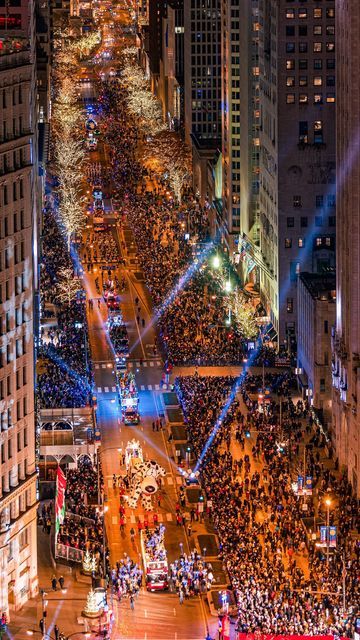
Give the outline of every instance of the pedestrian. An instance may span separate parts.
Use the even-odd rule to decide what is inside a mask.
[[[188,523],[187,528],[187,532],[190,539],[192,532],[192,527],[191,523]]]
[[[182,605],[184,601],[184,593],[183,589],[180,589],[179,592],[179,601],[180,605]]]
[[[145,325],[145,320],[143,317],[141,323],[142,321],[142,326],[144,329]]]
[[[156,428],[156,423],[153,419],[152,424],[152,431],[155,432]]]
[[[130,604],[131,610],[134,610],[134,597],[131,593],[130,598]]]
[[[54,630],[55,640],[59,640],[59,628],[56,624],[54,627]]]
[[[98,308],[100,309],[101,304],[101,300],[99,297],[98,299]]]
[[[53,573],[51,584],[52,582],[52,590],[55,591],[57,590],[57,579],[55,575]]]
[[[64,589],[64,577],[61,575],[59,579],[60,588],[63,589]]]

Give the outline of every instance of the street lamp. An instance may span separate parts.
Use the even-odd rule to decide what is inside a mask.
[[[331,502],[330,498],[326,498],[325,501],[326,506],[327,510],[327,515],[326,522],[327,530],[326,528],[327,534],[327,538],[326,536],[327,542],[327,565],[329,565],[329,543],[330,527],[329,523],[330,515],[330,508]]]

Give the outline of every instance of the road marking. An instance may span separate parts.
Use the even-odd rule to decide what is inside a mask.
[[[144,609],[144,615],[146,619],[147,617],[147,611],[148,610]]]
[[[112,386],[112,392],[114,392],[115,394],[116,390],[116,386]]]
[[[173,485],[173,478],[170,476],[168,476],[167,479],[167,484],[169,485]]]
[[[142,386],[140,387],[143,392],[145,390],[145,386],[144,385],[140,385]]]
[[[155,384],[155,390],[159,391],[160,387],[159,384]]]
[[[134,514],[131,514],[130,517],[130,522],[131,524],[135,524],[136,522],[136,518]]]
[[[102,388],[101,387],[97,387],[97,392],[100,393],[102,392]]]
[[[149,367],[154,367],[154,362],[152,361],[150,361],[149,365],[151,366]]]
[[[174,618],[176,615],[176,610],[174,607],[173,610]]]
[[[148,390],[151,391],[152,389],[152,385],[148,385]]]
[[[173,515],[171,513],[167,513],[166,516],[167,521],[169,522],[173,520]]]
[[[182,476],[176,476],[176,481],[178,485],[182,485],[183,481]]]
[[[117,525],[118,524],[118,520],[117,516],[113,516],[112,519],[112,523],[113,525]]]
[[[104,393],[108,393],[109,392],[109,388],[110,387],[106,386],[104,388]]]

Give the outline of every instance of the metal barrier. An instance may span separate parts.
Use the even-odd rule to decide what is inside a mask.
[[[95,520],[84,516],[79,515],[81,514],[76,514],[69,511],[65,511],[65,517],[70,518],[76,522],[80,522],[82,520],[85,524],[86,525],[95,525]]]
[[[61,558],[69,561],[81,563],[83,559],[83,551],[79,549],[71,547],[67,545],[59,543],[55,543],[55,558]]]

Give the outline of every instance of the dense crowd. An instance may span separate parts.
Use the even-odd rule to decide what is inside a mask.
[[[240,329],[234,317],[228,327],[229,301],[224,287],[225,271],[221,277],[212,270],[211,261],[215,251],[210,244],[208,213],[189,192],[185,192],[182,204],[177,203],[166,193],[166,184],[147,190],[147,183],[151,180],[158,185],[150,171],[140,165],[136,158],[137,144],[146,144],[146,139],[139,134],[126,109],[126,91],[116,82],[103,82],[101,89],[101,105],[107,121],[106,138],[111,151],[114,183],[123,203],[122,210],[133,230],[141,265],[156,308],[160,333],[167,358],[172,364],[189,363],[223,364],[239,362],[244,344]],[[230,267],[226,265],[226,274]]]
[[[111,572],[111,579],[114,590],[119,600],[126,596],[135,595],[139,592],[142,584],[142,571],[141,567],[127,556],[125,558],[118,562]]]
[[[275,415],[275,406],[267,408],[266,412],[259,412],[257,404],[251,397],[250,387],[259,383],[260,379],[252,378],[240,388],[248,411],[242,414],[238,397],[234,400],[221,421],[216,422],[236,381],[232,377],[203,378],[196,375],[178,379],[176,384],[186,418],[188,433],[196,457],[200,458],[210,433],[213,437],[212,443],[203,456],[200,471],[207,498],[213,501],[213,517],[221,545],[220,554],[227,567],[237,598],[239,615],[237,623],[239,631],[287,634],[338,634],[350,636],[353,630],[353,621],[359,596],[359,546],[347,533],[358,517],[358,503],[351,498],[350,486],[344,477],[338,479],[313,457],[313,468],[318,465],[319,474],[314,474],[314,489],[330,487],[339,504],[338,518],[340,525],[338,548],[328,565],[323,550],[310,543],[302,519],[301,501],[292,490],[289,450],[279,447],[280,427]],[[303,428],[311,432],[311,423],[306,406],[302,402],[294,406],[289,396],[291,376],[268,376],[266,381],[274,396],[278,395],[284,398],[283,415],[288,432],[292,431],[294,443],[304,437]],[[341,614],[343,555],[346,563],[346,596],[349,618],[344,622]],[[250,455],[246,451],[246,432],[255,431],[256,439]],[[235,456],[230,452],[233,431],[244,455]],[[315,500],[307,498],[308,514],[314,506]],[[344,517],[347,527],[341,524]]]
[[[74,266],[66,246],[65,240],[52,209],[49,207],[44,210],[44,235],[43,240],[40,288],[42,310],[49,304],[54,305],[56,321],[56,326],[51,326],[46,329],[42,328],[39,352],[41,367],[37,382],[37,390],[40,406],[45,408],[68,407],[82,407],[87,405],[91,399],[92,379],[91,363],[85,307],[81,300],[73,298],[69,301],[59,300],[57,286],[63,270],[73,270]]]
[[[170,578],[179,596],[180,601],[210,590],[212,584],[214,579],[211,563],[205,562],[203,558],[198,554],[196,550],[192,550],[189,555],[183,553],[181,557],[170,564]]]

